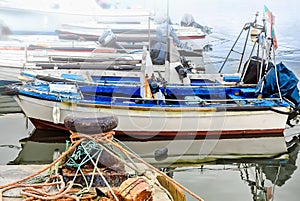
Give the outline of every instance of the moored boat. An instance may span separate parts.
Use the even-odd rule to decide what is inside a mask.
[[[248,60],[240,62],[245,64],[242,73],[228,75],[223,73],[211,75],[207,74],[194,74],[189,71],[189,67],[175,61],[171,57],[166,63],[164,73],[154,72],[149,53],[145,52],[141,66],[141,72],[136,75],[132,72],[128,72],[126,76],[117,71],[103,73],[99,76],[92,74],[90,82],[71,78],[45,80],[44,76],[37,77],[32,81],[20,86],[14,87],[17,92],[16,100],[25,113],[38,128],[47,128],[64,129],[63,122],[66,116],[75,113],[85,113],[91,116],[100,112],[117,115],[119,119],[119,123],[115,130],[117,138],[127,140],[136,151],[139,147],[134,147],[134,141],[142,141],[144,152],[140,149],[141,157],[152,156],[154,151],[160,147],[168,147],[172,156],[177,156],[192,149],[201,147],[204,154],[225,154],[239,155],[248,154],[255,156],[262,154],[277,155],[286,151],[283,133],[286,125],[290,120],[298,115],[299,94],[296,84],[298,79],[281,63],[273,65],[269,56],[272,53],[272,39],[264,38],[264,42],[271,44],[270,46],[260,42],[261,38],[265,36],[265,24],[260,26],[256,22],[246,23],[242,30],[254,29],[259,31],[255,37],[254,46],[264,45],[263,52],[255,51],[267,57],[253,57],[252,51]],[[165,141],[161,144],[154,141],[159,139]],[[269,73],[263,74],[252,74],[260,71]],[[283,86],[289,86],[285,91]],[[172,45],[170,51],[173,56]],[[232,146],[237,141],[238,145]],[[188,144],[180,148],[184,143]],[[199,154],[193,157],[199,158]]]
[[[77,2],[69,1],[59,2],[37,1],[33,0],[25,3],[18,0],[14,0],[12,1],[0,1],[0,17],[6,25],[10,32],[8,33],[20,35],[37,35],[41,34],[46,35],[57,35],[57,31],[64,35],[61,37],[80,37],[88,39],[98,39],[100,33],[108,29],[111,29],[119,33],[124,33],[136,32],[147,35],[148,32],[152,32],[156,28],[157,24],[153,19],[158,17],[150,9],[138,9],[134,8],[126,9],[104,9],[95,1]],[[174,25],[176,32],[181,39],[195,39],[204,38],[207,34],[211,33],[211,28],[204,26],[202,26],[195,22],[190,25],[190,20],[182,26],[178,24]],[[159,13],[159,18],[166,17]],[[160,24],[162,21],[160,18],[159,20]],[[151,25],[149,24],[151,20]]]

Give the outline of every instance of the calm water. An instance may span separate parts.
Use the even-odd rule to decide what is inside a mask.
[[[169,170],[170,174],[179,182],[208,201],[220,200],[237,201],[265,200],[264,195],[260,189],[263,186],[268,187],[268,195],[270,200],[285,201],[298,201],[300,196],[299,186],[300,184],[300,171],[298,167],[300,164],[299,153],[300,147],[299,143],[297,143],[289,150],[289,159],[273,160],[261,160],[243,161],[237,160],[229,161],[221,160],[217,161],[213,164],[204,164],[192,167],[183,167]],[[300,15],[298,9],[300,4],[295,0],[288,1],[272,0],[268,1],[254,0],[250,1],[230,0],[223,1],[215,0],[191,0],[181,1],[173,0],[169,2],[170,8],[169,12],[172,20],[178,22],[183,13],[192,13],[198,23],[213,27],[213,34],[208,36],[206,42],[212,45],[213,50],[209,54],[211,58],[207,63],[210,67],[212,71],[218,70],[241,29],[244,23],[253,21],[255,12],[259,11],[261,17],[263,10],[263,5],[267,5],[276,17],[276,31],[279,47],[277,53],[277,62],[282,61],[300,77],[300,43],[298,39]],[[32,150],[22,150],[27,152],[21,152],[19,140],[28,136],[33,127],[26,120],[22,114],[13,114],[0,117],[1,136],[0,147],[1,156],[0,163],[5,164],[15,159],[19,152],[24,156],[34,158],[31,160],[40,160],[40,157],[47,155],[50,159],[54,150],[52,145],[50,149],[43,145],[39,146]],[[293,136],[297,136],[300,132],[300,128],[297,127],[286,131],[287,141]],[[148,2],[143,5],[158,7],[158,1]],[[188,200],[194,200],[190,196]]]

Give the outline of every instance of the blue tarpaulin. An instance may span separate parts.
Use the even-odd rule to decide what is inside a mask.
[[[297,86],[298,82],[298,80],[294,73],[290,70],[281,62],[280,63],[276,65],[278,78],[279,87],[281,92],[282,97],[284,97],[288,99],[293,102],[296,106],[299,106],[300,101],[299,90]],[[278,88],[276,78],[275,69],[273,66],[267,73],[264,79],[258,83],[258,84],[256,88],[256,95],[260,94],[264,97],[279,97]],[[262,91],[261,87],[263,87]]]

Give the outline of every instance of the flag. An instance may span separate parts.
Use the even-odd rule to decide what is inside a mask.
[[[273,40],[274,49],[276,50],[278,48],[277,37],[276,39],[275,28],[275,17],[272,13],[267,7],[268,6],[264,6],[265,16],[268,23],[269,21],[270,25],[270,36]]]
[[[265,16],[267,21],[271,24],[272,22],[272,16],[273,16],[271,11],[267,8],[268,7],[264,5]]]

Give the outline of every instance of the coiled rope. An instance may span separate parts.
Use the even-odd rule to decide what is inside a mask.
[[[63,152],[56,160],[51,163],[35,173],[24,178],[5,185],[0,186],[0,200],[4,199],[3,198],[3,193],[8,190],[15,188],[22,188],[21,195],[27,196],[26,201],[39,199],[46,200],[57,200],[61,199],[66,200],[64,199],[71,200],[78,200],[91,199],[96,197],[96,194],[90,192],[84,195],[82,194],[80,198],[76,196],[74,191],[72,188],[74,185],[74,181],[69,181],[66,185],[63,180],[61,175],[53,175],[48,178],[44,183],[36,184],[29,184],[25,182],[45,172],[58,164],[77,148],[80,144],[88,138],[91,139],[91,138],[87,136],[81,136],[80,140],[77,136],[75,137],[71,135],[72,144],[67,151]],[[112,138],[113,133],[112,131],[107,133],[102,133],[97,136],[97,140],[106,140],[106,138]],[[58,191],[49,192],[49,187],[57,187]]]

